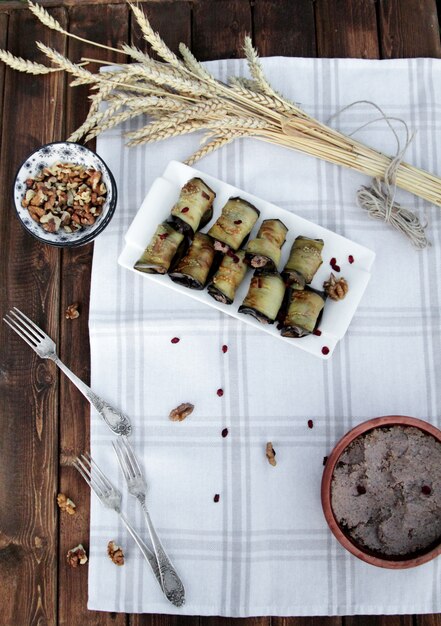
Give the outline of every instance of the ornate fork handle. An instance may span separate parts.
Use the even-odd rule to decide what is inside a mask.
[[[75,385],[97,411],[111,430],[118,435],[130,435],[132,428],[128,417],[123,413],[110,405],[96,394],[63,363],[55,353],[52,355],[48,356],[64,373]]]
[[[155,576],[162,590],[164,591],[162,584],[162,579],[157,560],[154,554],[151,552],[137,533],[121,510],[115,509],[119,515],[125,526],[137,545],[141,552],[144,557],[149,564],[152,569]]]
[[[169,601],[176,606],[182,606],[185,602],[185,589],[173,565],[164,550],[152,522],[145,503],[145,496],[139,494],[137,498],[141,504],[146,520],[150,536],[159,567],[162,583],[163,591]]]

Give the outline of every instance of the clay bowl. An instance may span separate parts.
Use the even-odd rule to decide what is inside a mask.
[[[399,569],[414,567],[427,562],[441,554],[441,539],[424,550],[413,554],[411,558],[405,556],[401,557],[394,557],[382,556],[372,552],[354,542],[341,528],[334,515],[331,504],[331,482],[336,464],[346,447],[359,436],[377,427],[398,425],[405,426],[412,426],[432,436],[441,443],[441,431],[429,423],[415,418],[403,416],[386,416],[369,420],[360,424],[344,435],[342,439],[338,442],[327,460],[322,479],[321,490],[322,506],[326,520],[333,534],[343,547],[355,556],[369,564],[384,568]]]

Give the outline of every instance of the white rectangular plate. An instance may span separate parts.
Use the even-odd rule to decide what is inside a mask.
[[[375,257],[374,252],[352,241],[242,190],[179,162],[171,161],[167,167],[162,177],[156,179],[142,204],[125,236],[125,246],[118,260],[120,265],[150,280],[200,301],[298,348],[324,359],[330,358],[337,343],[344,336],[370,279],[370,270]],[[253,272],[249,271],[238,291],[232,305],[220,304],[205,291],[192,290],[172,282],[168,276],[142,273],[134,270],[134,265],[150,241],[158,225],[169,217],[171,209],[178,198],[182,186],[194,176],[202,178],[215,192],[213,219],[204,229],[205,233],[218,217],[228,198],[239,196],[250,202],[260,210],[260,218],[250,236],[255,236],[263,219],[279,218],[289,229],[286,242],[283,247],[280,269],[285,265],[294,239],[299,235],[324,239],[323,262],[310,285],[320,291],[323,287],[323,282],[330,277],[330,258],[336,258],[341,271],[339,275],[345,277],[349,285],[349,291],[344,300],[335,302],[327,298],[320,327],[321,335],[311,335],[297,339],[282,337],[275,325],[263,325],[249,315],[238,314],[238,309],[246,295]],[[348,260],[349,254],[355,258],[351,265]],[[330,353],[323,354],[322,349],[326,346]]]

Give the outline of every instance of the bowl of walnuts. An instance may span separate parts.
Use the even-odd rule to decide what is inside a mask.
[[[107,227],[114,213],[117,200],[117,190],[114,178],[110,170],[101,157],[91,150],[79,144],[68,142],[55,142],[44,145],[27,157],[20,167],[15,178],[13,190],[14,201],[17,214],[24,228],[39,241],[58,247],[73,247],[83,245],[92,241]]]

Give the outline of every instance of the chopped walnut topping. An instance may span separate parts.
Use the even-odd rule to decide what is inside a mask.
[[[266,443],[266,456],[268,460],[268,461],[272,466],[276,466],[277,463],[275,458],[276,454],[273,447],[271,442]]]
[[[177,407],[170,412],[169,417],[172,421],[182,421],[194,411],[194,405],[190,403],[182,403]]]
[[[67,561],[70,566],[75,568],[79,565],[84,565],[88,560],[85,550],[82,544],[79,545],[72,549],[68,551],[67,556]]]
[[[65,312],[65,317],[66,319],[70,319],[72,320],[78,318],[80,314],[78,310],[79,303],[71,303],[67,308]]]
[[[61,510],[66,512],[71,515],[75,514],[76,510],[76,506],[74,502],[64,494],[61,493],[57,495],[57,503],[59,507]]]
[[[52,166],[43,168],[35,177],[26,180],[26,189],[21,203],[23,207],[28,208],[31,218],[40,224],[47,232],[55,232],[62,230],[67,233],[71,233],[93,224],[102,212],[102,206],[105,202],[107,191],[106,185],[102,180],[102,171],[84,168],[84,166],[71,163],[57,163]],[[67,221],[66,214],[70,217]]]
[[[107,548],[107,553],[109,557],[116,565],[120,566],[124,565],[124,554],[122,548],[119,546],[113,541],[109,541]]]
[[[336,301],[344,299],[349,289],[348,283],[343,277],[336,279],[335,275],[331,272],[329,280],[324,282],[323,286],[326,293],[331,299]]]

